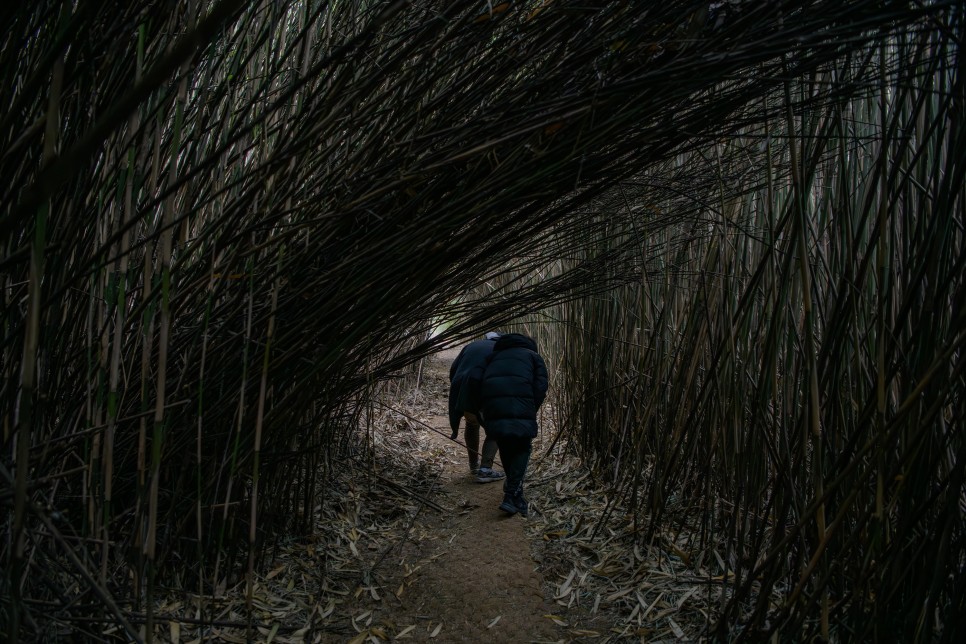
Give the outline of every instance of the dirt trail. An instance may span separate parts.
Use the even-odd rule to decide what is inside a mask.
[[[434,540],[433,552],[425,553],[433,562],[420,568],[407,592],[401,597],[400,612],[417,621],[443,624],[433,642],[555,642],[561,639],[553,623],[543,616],[551,612],[542,592],[543,581],[530,554],[530,544],[524,529],[525,518],[508,516],[497,508],[502,498],[502,482],[481,484],[469,475],[465,447],[449,440],[448,419],[443,415],[434,415],[421,420],[441,433],[426,430],[425,440],[438,450],[443,468],[439,483],[442,493],[461,511],[441,519],[439,527],[449,538]],[[451,350],[426,359],[424,379],[437,382],[447,378],[448,368],[458,351]],[[463,439],[462,427],[459,440]]]
[[[446,414],[449,367],[458,352],[448,351],[425,359],[418,388],[407,387],[385,396],[394,403],[374,422],[370,437],[377,449],[358,451],[370,461],[331,470],[330,492],[316,509],[314,531],[305,537],[280,539],[254,579],[249,602],[247,580],[239,579],[219,597],[197,597],[177,587],[157,601],[157,641],[269,642],[283,644],[384,644],[390,641],[426,642],[537,643],[644,641],[707,641],[709,611],[721,603],[721,592],[710,585],[725,578],[720,569],[706,570],[683,561],[694,537],[687,533],[643,545],[634,516],[609,510],[613,500],[587,469],[561,451],[546,451],[556,442],[544,431],[538,439],[526,484],[531,513],[528,519],[501,513],[502,483],[479,484],[469,476],[465,447],[451,440]]]

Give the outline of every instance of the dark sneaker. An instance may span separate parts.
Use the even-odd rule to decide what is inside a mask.
[[[509,494],[505,494],[502,502],[499,507],[499,509],[511,515],[516,514],[519,510],[517,506],[514,502],[514,497]]]
[[[490,468],[479,468],[477,475],[477,482],[482,483],[488,483],[501,480],[505,478],[505,474]]]

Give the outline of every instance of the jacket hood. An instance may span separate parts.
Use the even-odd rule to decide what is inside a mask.
[[[517,333],[508,333],[501,336],[496,342],[494,347],[494,351],[498,351],[510,348],[525,348],[537,353],[537,346],[534,340],[525,335]]]

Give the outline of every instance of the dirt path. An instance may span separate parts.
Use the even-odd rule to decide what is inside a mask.
[[[502,498],[502,483],[479,484],[469,476],[465,447],[450,440],[447,416],[448,369],[457,351],[446,351],[424,361],[419,386],[391,393],[369,436],[377,449],[358,451],[367,460],[329,471],[329,492],[316,506],[312,534],[278,540],[270,556],[256,573],[249,602],[247,581],[242,577],[218,596],[198,596],[176,587],[157,601],[155,635],[159,641],[296,644],[384,644],[391,641],[508,643],[651,642],[708,641],[708,616],[728,589],[714,587],[726,577],[707,553],[691,552],[693,536],[686,532],[642,543],[634,516],[614,510],[608,490],[544,431],[537,441],[526,484],[531,517],[507,516],[497,508]],[[698,566],[686,562],[702,556]]]
[[[502,483],[481,484],[469,475],[466,449],[450,440],[446,415],[437,414],[421,420],[441,433],[426,430],[425,439],[439,455],[443,468],[439,483],[441,491],[460,512],[440,519],[439,528],[446,538],[434,540],[433,552],[425,553],[433,562],[418,569],[398,608],[402,614],[416,621],[441,625],[433,642],[555,642],[561,639],[552,622],[543,616],[551,612],[542,593],[543,581],[530,554],[530,544],[524,529],[525,518],[508,516],[497,508],[502,498]],[[439,387],[440,377],[445,381],[450,363],[457,353],[454,349],[428,359],[424,367],[424,378],[429,386]]]

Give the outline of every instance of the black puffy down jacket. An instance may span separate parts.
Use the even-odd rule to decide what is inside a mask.
[[[482,422],[488,436],[498,438],[503,436],[524,437],[535,437],[537,433],[536,413],[545,398],[548,386],[548,380],[545,362],[537,352],[535,341],[522,334],[510,333],[500,337],[495,344],[493,353],[488,359],[482,382]]]

